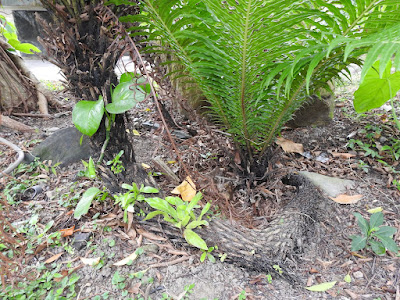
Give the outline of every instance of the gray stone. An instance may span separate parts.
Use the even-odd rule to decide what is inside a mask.
[[[82,160],[87,160],[92,154],[89,138],[85,135],[82,140],[82,146],[80,142],[82,135],[74,126],[69,128],[61,129],[55,132],[44,141],[34,148],[32,152],[33,155],[38,157],[42,160],[50,160],[54,163],[60,162],[62,167],[72,163]]]
[[[42,30],[40,26],[36,23],[35,13],[39,14],[41,18],[45,20],[50,23],[51,21],[51,17],[47,11],[42,11],[14,10],[13,13],[14,22],[18,32],[18,37],[21,42],[33,44],[37,47],[42,51],[44,51],[43,47],[38,41],[38,37],[42,35]],[[27,54],[22,56],[28,56]]]
[[[78,233],[74,235],[74,239],[73,246],[78,251],[84,248],[89,240],[91,236],[91,233]]]
[[[353,181],[322,175],[315,173],[305,171],[301,171],[299,174],[309,179],[313,184],[319,188],[329,196],[332,197],[336,197],[341,194],[345,194],[347,189],[351,189],[355,187],[355,183]]]
[[[289,126],[295,128],[299,127],[314,126],[323,126],[327,125],[332,121],[334,112],[334,95],[326,91],[321,93],[321,97],[315,95],[311,96],[307,102],[299,109],[295,112],[293,118],[286,124]]]
[[[180,130],[174,130],[170,133],[180,139],[188,139],[192,137],[192,136],[184,131]]]

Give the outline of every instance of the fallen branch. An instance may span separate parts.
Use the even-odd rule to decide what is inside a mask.
[[[4,126],[5,127],[23,132],[31,132],[35,130],[34,128],[17,121],[10,118],[6,116],[0,114],[0,126]]]

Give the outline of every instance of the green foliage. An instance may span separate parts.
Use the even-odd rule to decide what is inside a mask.
[[[203,239],[196,233],[192,230],[201,226],[207,226],[208,222],[202,219],[209,209],[211,205],[208,203],[204,206],[198,218],[194,213],[194,209],[199,206],[196,204],[202,199],[202,195],[199,191],[190,202],[184,202],[180,197],[167,197],[163,199],[157,197],[151,198],[146,198],[145,201],[156,210],[148,214],[144,220],[150,219],[157,215],[163,215],[164,220],[183,230],[183,234],[186,241],[191,245],[205,251],[209,249]]]
[[[79,220],[81,216],[87,213],[93,200],[97,197],[98,197],[101,192],[101,190],[95,187],[92,187],[85,191],[77,205],[74,212],[74,217]]]
[[[53,270],[49,270],[42,266],[41,269],[45,271],[39,276],[32,280],[23,280],[19,282],[17,286],[14,287],[10,285],[2,287],[0,282],[0,298],[3,299],[73,299],[77,297],[76,288],[76,284],[80,277],[76,274],[72,273],[65,277],[59,273],[59,267]],[[58,283],[56,280],[57,278],[62,278]]]
[[[206,250],[202,250],[203,253],[202,254],[199,261],[204,262],[206,258],[208,258],[210,262],[215,263],[216,261],[215,257],[210,253],[213,251],[214,251],[215,247],[210,247]]]
[[[116,174],[120,173],[126,169],[124,167],[121,160],[120,159],[124,152],[122,149],[113,159],[113,160],[107,162],[107,165],[111,165],[111,171],[115,174]]]
[[[159,193],[158,189],[148,186],[141,185],[139,189],[136,184],[137,183],[132,183],[132,185],[122,184],[122,188],[128,190],[126,193],[122,194],[114,195],[115,203],[121,206],[124,211],[124,222],[128,223],[128,212],[134,212],[134,205],[137,201],[141,201],[145,200],[144,194],[148,194]]]
[[[29,43],[21,43],[18,39],[15,26],[6,20],[6,18],[2,15],[0,15],[0,37],[6,38],[5,39],[7,43],[12,47],[6,50],[11,51],[19,51],[28,54],[32,54],[36,52],[42,52],[37,47]]]
[[[329,90],[328,82],[335,78],[340,80],[339,73],[351,74],[347,68],[350,63],[361,64],[360,55],[368,53],[365,63],[365,70],[380,56],[385,66],[398,49],[395,44],[398,39],[400,8],[394,0],[336,1],[312,0],[308,1],[270,0],[261,1],[247,0],[240,1],[190,0],[186,1],[174,0],[169,1],[141,0],[144,13],[134,16],[121,17],[122,22],[139,22],[139,26],[129,28],[133,35],[142,35],[147,43],[146,51],[158,54],[172,54],[180,60],[166,62],[182,65],[182,70],[171,74],[171,79],[186,76],[197,84],[208,100],[214,117],[234,138],[238,144],[245,146],[248,153],[256,155],[263,152],[297,108],[301,106],[307,98],[307,94],[318,94],[321,88]]]
[[[72,113],[72,120],[77,129],[83,134],[90,136],[97,132],[98,129],[103,118],[104,113],[106,113],[108,121],[105,128],[109,131],[115,118],[115,114],[121,114],[131,109],[138,103],[146,99],[145,89],[146,91],[148,83],[143,90],[144,79],[141,77],[136,77],[130,80],[129,81],[130,75],[125,73],[122,78],[122,80],[115,88],[112,92],[111,97],[112,102],[105,105],[102,95],[101,97],[100,95],[98,101],[79,101],[75,106]]]
[[[400,71],[391,74],[392,63],[390,60],[382,74],[379,73],[380,63],[378,60],[366,74],[363,81],[360,85],[358,89],[354,94],[354,106],[356,111],[360,113],[379,107],[395,96],[400,89]]]
[[[373,252],[379,255],[384,255],[387,249],[396,254],[399,250],[399,248],[395,242],[392,237],[397,232],[396,228],[388,226],[382,226],[384,221],[383,212],[379,211],[372,214],[369,222],[363,218],[361,214],[355,212],[354,215],[357,219],[362,235],[351,236],[352,242],[351,247],[352,251],[357,251],[361,250],[365,248],[371,248]]]
[[[86,177],[90,179],[93,179],[97,177],[95,164],[92,158],[93,157],[90,157],[88,162],[82,160],[82,164],[84,165],[85,169],[85,170],[79,172],[78,175],[84,177]]]

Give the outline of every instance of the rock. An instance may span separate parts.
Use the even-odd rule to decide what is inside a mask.
[[[192,137],[192,136],[184,131],[180,130],[174,130],[170,133],[180,139],[188,139]]]
[[[61,129],[55,132],[44,141],[34,148],[32,152],[33,155],[38,157],[42,160],[50,160],[54,163],[60,162],[62,167],[72,163],[82,160],[87,160],[93,154],[90,147],[90,142],[88,137],[84,135],[81,146],[80,142],[82,135],[74,126],[69,128]]]
[[[160,128],[160,124],[159,124],[155,122],[149,121],[145,121],[147,122],[143,122],[142,125],[144,127],[150,129],[156,129]]]
[[[301,171],[299,174],[309,179],[313,184],[319,188],[324,192],[330,197],[336,197],[341,194],[345,194],[347,189],[354,188],[355,184],[353,181],[321,175],[313,172]]]
[[[316,95],[311,96],[307,102],[299,109],[295,112],[293,118],[286,124],[289,126],[295,128],[299,127],[314,126],[321,126],[328,125],[332,121],[334,112],[334,97],[331,92],[323,91],[320,98]]]
[[[357,279],[359,279],[363,278],[364,275],[363,274],[361,271],[357,271],[353,273],[353,277]]]
[[[18,32],[18,37],[21,42],[33,44],[41,50],[44,51],[43,46],[39,43],[37,38],[42,35],[42,28],[38,25],[36,21],[35,14],[39,14],[41,18],[42,18],[50,23],[52,21],[50,16],[47,11],[22,10],[14,10],[13,13],[14,22]],[[29,55],[22,54],[24,57]]]
[[[74,235],[74,239],[73,246],[78,251],[84,248],[89,240],[91,236],[91,233],[78,233]]]

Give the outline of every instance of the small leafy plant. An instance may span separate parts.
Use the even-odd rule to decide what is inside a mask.
[[[158,189],[148,186],[144,186],[143,183],[139,189],[135,182],[131,184],[133,185],[122,184],[122,188],[123,188],[129,191],[123,194],[114,195],[115,203],[120,205],[124,211],[124,222],[128,223],[128,217],[127,212],[134,212],[134,205],[136,201],[141,201],[145,200],[144,194],[149,194],[158,193],[159,191]]]
[[[164,215],[164,220],[172,224],[183,231],[183,235],[185,239],[189,244],[202,250],[208,251],[208,248],[204,240],[192,230],[203,225],[207,226],[208,222],[202,219],[210,208],[210,204],[208,203],[204,206],[198,218],[194,213],[194,209],[198,207],[198,202],[202,199],[202,195],[199,191],[190,202],[184,202],[180,197],[167,197],[163,199],[157,197],[151,198],[146,198],[145,201],[156,210],[148,214],[144,220],[150,219],[157,215]]]
[[[82,160],[82,164],[83,164],[85,169],[84,170],[79,172],[78,175],[79,176],[86,177],[92,179],[96,178],[97,177],[95,164],[92,158],[93,157],[90,157],[88,162]]]
[[[124,152],[122,149],[113,159],[107,162],[107,165],[111,165],[111,171],[115,174],[121,173],[121,172],[125,170],[125,169],[123,165],[121,160],[120,159]]]
[[[12,47],[6,50],[13,52],[18,51],[28,54],[32,54],[35,52],[42,52],[37,47],[29,43],[22,43],[18,40],[16,28],[12,23],[8,22],[4,16],[0,14],[0,36],[4,37],[9,45]]]
[[[374,253],[378,255],[384,255],[387,249],[388,250],[394,253],[397,253],[399,249],[392,237],[396,232],[396,228],[388,226],[382,226],[384,220],[384,216],[382,212],[379,211],[372,214],[370,218],[369,222],[363,218],[361,214],[357,213],[352,214],[357,218],[358,224],[361,230],[362,235],[355,235],[351,236],[352,241],[351,246],[351,251],[358,251],[367,248],[371,248]]]

